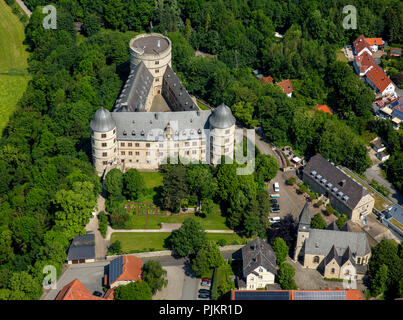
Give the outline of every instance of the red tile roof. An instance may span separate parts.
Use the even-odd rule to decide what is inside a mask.
[[[287,80],[284,80],[275,84],[279,85],[279,86],[283,89],[284,93],[288,94],[292,92],[293,92],[293,88],[290,80],[289,79],[285,79]]]
[[[102,298],[92,295],[78,279],[76,279],[71,282],[65,286],[63,288],[58,295],[57,294],[56,300],[106,300]]]
[[[367,78],[371,81],[380,92],[383,92],[391,82],[391,81],[380,67],[375,64],[374,63],[374,67],[366,74]]]
[[[365,39],[363,35],[360,35],[353,43],[354,48],[357,54],[357,55],[363,50],[366,48],[371,52],[373,52],[372,51],[369,44]]]
[[[330,108],[326,105],[316,105],[315,108],[319,111],[325,112],[330,114],[334,114],[333,113]]]
[[[122,273],[118,276],[114,282],[119,281],[134,281],[141,280],[142,268],[142,260],[139,258],[135,256],[130,255],[127,255],[123,256],[123,262]],[[112,284],[111,282],[110,285]]]
[[[109,300],[114,300],[114,292],[115,288],[113,288],[109,289],[106,293],[105,292],[104,299]]]
[[[382,38],[365,38],[365,39],[369,45],[374,46],[372,45],[377,45],[379,46],[383,44],[383,42]]]
[[[273,83],[274,79],[270,76],[266,76],[268,77],[264,77],[263,80],[266,84]]]
[[[375,64],[375,63],[372,56],[367,52],[365,51],[362,55],[358,56],[355,57],[355,61],[360,70],[360,73],[365,73],[369,68]]]

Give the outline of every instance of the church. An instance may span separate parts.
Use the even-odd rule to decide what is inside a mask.
[[[90,123],[91,132],[93,164],[99,176],[106,174],[110,169],[115,168],[125,171],[131,168],[155,170],[169,159],[172,164],[175,159],[184,163],[209,163],[216,164],[220,162],[222,156],[232,159],[234,150],[235,128],[235,119],[229,107],[223,104],[212,110],[201,110],[198,106],[195,99],[189,94],[173,70],[171,64],[171,49],[172,45],[170,39],[159,33],[141,34],[130,40],[130,73],[124,86],[111,112],[102,107],[97,111]]]
[[[316,269],[326,278],[333,278],[353,280],[361,280],[367,272],[369,259],[371,255],[371,250],[365,232],[352,232],[349,228],[347,224],[340,230],[335,223],[330,224],[326,229],[314,229],[310,227],[311,221],[308,201],[304,207],[300,215],[297,230],[297,241],[294,253],[294,261],[298,261],[306,268]]]

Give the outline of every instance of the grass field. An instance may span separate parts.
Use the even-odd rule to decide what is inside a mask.
[[[23,43],[25,37],[24,28],[17,16],[12,13],[12,9],[6,4],[4,0],[0,0],[0,133],[4,128],[8,121],[9,117],[14,111],[20,98],[26,89],[29,78],[27,71],[27,63],[28,53],[26,47]]]
[[[163,177],[162,173],[158,172],[140,172],[140,173],[144,180],[146,189],[148,189],[147,194],[137,200],[137,202],[154,202],[154,197],[158,194],[159,190],[163,185],[162,180],[163,182]]]
[[[111,243],[117,240],[121,241],[122,249],[123,253],[132,253],[141,252],[156,251],[169,250],[164,244],[165,239],[171,234],[163,232],[159,233],[122,233],[113,233],[111,236]],[[233,244],[241,244],[246,243],[247,239],[246,238],[242,238],[236,234],[207,234],[207,238],[210,240],[217,241],[221,239],[225,239],[228,245]]]
[[[336,60],[339,61],[348,63],[348,59],[347,58],[344,54],[342,50],[342,49],[338,50],[336,52]]]

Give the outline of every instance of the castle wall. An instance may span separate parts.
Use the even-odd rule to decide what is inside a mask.
[[[233,158],[235,134],[235,124],[232,127],[224,129],[216,128],[211,128],[210,135],[210,159],[213,164],[218,164],[221,160],[221,156],[225,156],[231,158]]]
[[[92,142],[92,151],[93,163],[98,174],[101,175],[106,167],[110,166],[116,162],[117,154],[117,150],[116,127],[114,129],[108,132],[92,132],[91,136]]]

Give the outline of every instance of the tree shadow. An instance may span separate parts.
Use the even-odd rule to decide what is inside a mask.
[[[154,190],[155,193],[153,197],[153,203],[158,207],[161,209],[163,209],[162,196],[163,186],[157,186],[159,187],[155,187]]]

